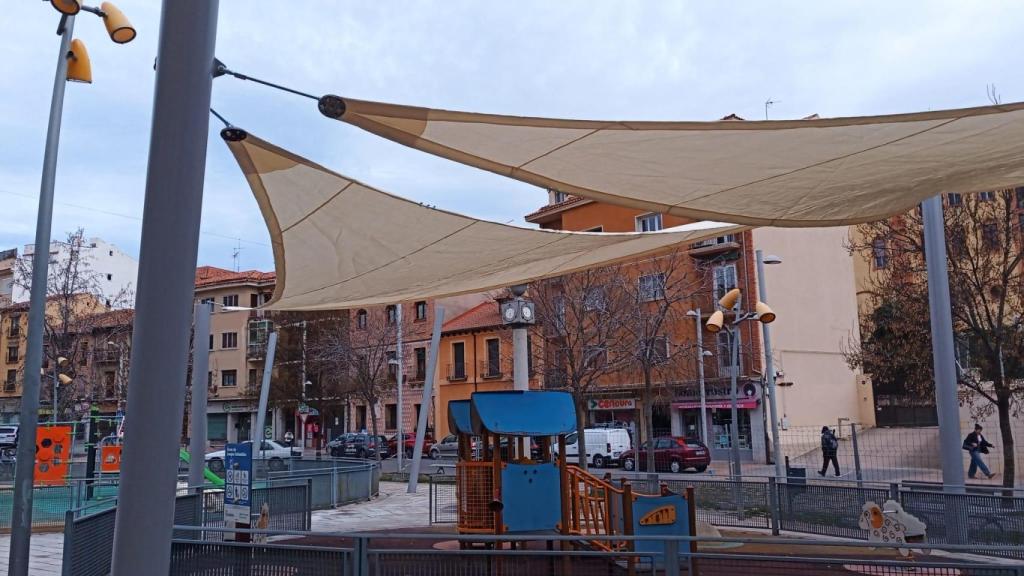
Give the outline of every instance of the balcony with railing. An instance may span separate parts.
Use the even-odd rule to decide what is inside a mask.
[[[700,256],[715,255],[720,253],[738,249],[740,247],[738,234],[729,234],[696,242],[689,245],[689,254],[692,256]]]
[[[478,371],[479,377],[483,379],[500,379],[505,375],[505,371],[503,369],[501,361],[489,362],[491,361],[480,361]]]
[[[250,342],[247,344],[246,353],[247,360],[252,361],[257,361],[265,358],[267,350],[267,342]]]
[[[468,377],[467,363],[455,363],[447,365],[447,379],[450,381],[466,381]]]
[[[119,361],[120,357],[120,351],[115,348],[98,348],[91,351],[92,363],[115,363]]]

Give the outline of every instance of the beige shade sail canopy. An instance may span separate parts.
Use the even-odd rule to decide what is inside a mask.
[[[607,234],[545,231],[498,224],[431,208],[375,189],[322,167],[238,129],[228,128],[221,132],[251,186],[271,235],[277,278],[274,297],[267,307],[282,310],[342,309],[486,291],[666,251],[673,247],[746,229],[742,226],[704,222],[653,233],[629,233]]]
[[[1024,103],[883,116],[770,121],[656,122],[564,120],[457,112],[322,96],[318,104],[322,113],[410,147],[536,185],[608,203],[691,218],[765,226],[797,227],[843,225],[874,221],[906,211],[930,196],[945,192],[975,192],[1015,186],[1024,182]]]

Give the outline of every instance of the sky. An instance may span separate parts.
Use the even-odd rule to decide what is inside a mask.
[[[1002,102],[1024,101],[1024,81],[1019,64],[1024,3],[1011,1],[847,2],[639,2],[573,1],[299,2],[222,0],[216,54],[230,69],[307,92],[440,108],[504,114],[616,120],[711,120],[733,113],[748,119],[768,118],[775,119],[882,114],[989,104],[987,87],[993,84]],[[67,84],[56,185],[53,239],[80,227],[138,257],[160,13],[156,0],[118,0],[118,5],[138,30],[137,40],[124,46],[111,43],[99,18],[83,12],[76,20],[75,37],[85,40],[92,64],[93,84]],[[544,190],[412,150],[321,116],[312,101],[225,76],[214,81],[212,106],[235,125],[316,162],[389,192],[479,218],[524,225],[523,216],[547,202]],[[33,243],[45,136],[59,39],[54,33],[60,16],[45,1],[6,1],[0,17],[3,80],[0,86],[0,250]],[[221,124],[211,119],[198,263],[231,268],[273,270],[267,231],[245,180],[218,134]]]

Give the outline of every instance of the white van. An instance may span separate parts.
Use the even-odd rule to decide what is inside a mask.
[[[620,428],[589,428],[584,430],[587,460],[596,468],[600,468],[610,465],[618,464],[622,453],[632,449],[632,442],[627,430]],[[579,453],[579,441],[577,432],[566,436],[566,460],[571,463],[575,461]],[[557,443],[553,443],[553,449],[557,454]]]

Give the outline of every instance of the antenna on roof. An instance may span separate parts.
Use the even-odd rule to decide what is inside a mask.
[[[233,251],[233,255],[232,255],[234,266],[234,271],[239,273],[240,269],[239,264],[241,250],[243,249],[240,243],[240,239],[236,239],[236,245]]]

